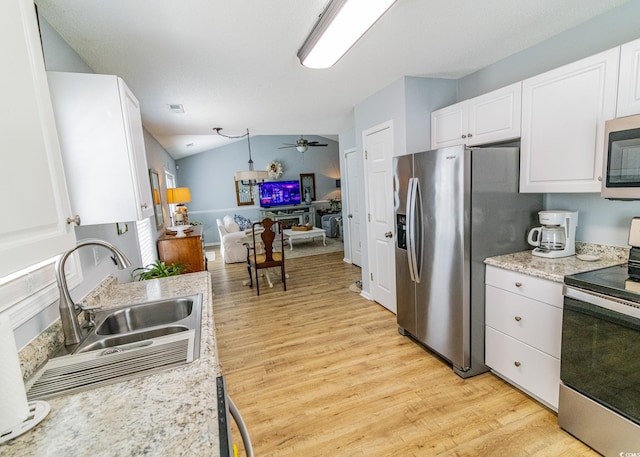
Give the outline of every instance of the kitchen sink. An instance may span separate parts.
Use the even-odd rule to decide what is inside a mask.
[[[173,323],[184,319],[190,316],[193,311],[193,298],[188,297],[159,301],[124,307],[115,311],[111,311],[96,327],[96,335],[109,335],[127,333],[156,326]]]
[[[95,318],[96,326],[75,348],[64,348],[44,365],[26,385],[29,400],[49,398],[59,395],[93,388],[154,373],[186,364],[199,358],[202,308],[202,293],[178,298],[134,304],[97,311]]]

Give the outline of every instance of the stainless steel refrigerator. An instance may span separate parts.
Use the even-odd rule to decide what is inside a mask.
[[[484,363],[484,261],[486,257],[527,250],[526,236],[528,229],[536,224],[536,214],[542,207],[542,194],[518,194],[519,152],[518,147],[470,148],[456,146],[394,158],[394,202],[397,228],[396,259],[397,319],[400,333],[411,337],[451,363],[455,372],[464,378],[488,371]]]

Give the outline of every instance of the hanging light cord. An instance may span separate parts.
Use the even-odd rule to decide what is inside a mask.
[[[226,138],[233,139],[238,139],[243,138],[246,136],[247,138],[249,154],[249,162],[248,160],[249,167],[249,171],[254,171],[254,163],[252,159],[251,152],[250,137],[249,130],[247,127],[246,133],[241,135],[236,136],[232,136],[224,134],[221,133],[222,128],[218,127],[212,129],[217,133],[217,134]]]

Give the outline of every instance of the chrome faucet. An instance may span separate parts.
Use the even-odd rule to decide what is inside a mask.
[[[74,251],[81,247],[91,245],[101,246],[111,250],[114,255],[113,259],[120,270],[125,269],[131,265],[129,259],[115,246],[105,241],[98,239],[87,239],[78,241],[75,247],[61,255],[55,265],[57,283],[60,297],[59,304],[59,308],[66,347],[81,342],[82,336],[81,328],[77,316],[80,309],[73,301],[70,295],[64,271],[64,267],[67,259]]]

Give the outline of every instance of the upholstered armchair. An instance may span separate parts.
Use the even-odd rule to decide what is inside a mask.
[[[218,229],[220,238],[220,251],[225,263],[233,263],[246,262],[247,257],[246,248],[243,244],[246,236],[245,231],[240,229],[232,216],[224,216],[223,219],[216,219]]]

